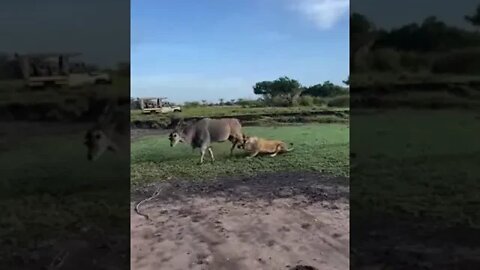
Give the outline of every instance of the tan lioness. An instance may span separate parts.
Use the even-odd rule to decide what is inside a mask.
[[[282,153],[288,152],[293,150],[293,147],[288,149],[285,142],[278,140],[270,140],[253,136],[248,136],[244,135],[244,142],[242,148],[251,154],[246,158],[252,158],[260,154],[270,154],[271,157],[275,157],[277,154]]]

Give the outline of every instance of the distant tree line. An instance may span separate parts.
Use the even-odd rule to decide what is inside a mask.
[[[253,87],[254,94],[262,96],[262,101],[268,106],[281,106],[312,105],[316,104],[320,105],[325,102],[324,98],[331,98],[341,96],[345,96],[349,94],[349,89],[350,88],[334,84],[329,81],[311,86],[302,86],[297,80],[284,76],[272,81],[264,81],[256,83]],[[348,80],[343,82],[348,85]]]
[[[226,100],[221,97],[218,102],[208,102],[207,100],[184,102],[183,107],[189,107],[214,106],[233,106],[233,105],[245,107],[285,106],[320,106],[347,107],[349,104],[349,88],[344,86],[337,85],[329,81],[311,86],[302,86],[297,80],[284,76],[272,81],[267,81],[257,82],[253,87],[254,94],[262,96],[257,99],[246,99],[242,98]],[[131,98],[131,109],[140,109],[140,98]],[[349,83],[349,79],[342,82],[347,86]]]
[[[0,79],[4,80],[9,79],[18,79],[22,78],[22,75],[20,67],[17,61],[12,57],[9,54],[0,52]]]
[[[22,79],[23,77],[21,69],[17,59],[15,59],[14,54],[10,54],[5,52],[0,52],[0,79],[5,80]],[[120,62],[115,67],[108,69],[102,69],[97,66],[99,65],[85,63],[85,64],[72,63],[70,67],[73,72],[81,70],[92,71],[103,71],[116,74],[123,77],[130,77],[130,63],[126,62]]]
[[[427,17],[420,23],[412,23],[389,30],[378,28],[364,15],[357,13],[353,13],[350,18],[351,40],[351,60],[353,71],[358,72],[366,70],[389,71],[410,71],[414,72],[425,71],[436,73],[461,73],[480,74],[480,32],[447,25],[434,16]],[[480,26],[480,4],[473,13],[465,15],[464,19],[472,25],[476,27]]]

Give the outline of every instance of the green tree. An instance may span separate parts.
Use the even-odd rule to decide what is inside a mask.
[[[375,26],[363,15],[358,13],[353,13],[350,17],[350,30],[351,34],[366,34],[375,30]]]
[[[290,78],[286,76],[277,79],[273,81],[264,81],[256,83],[253,87],[254,93],[257,95],[262,95],[265,100],[270,100],[275,97],[279,96],[283,96],[289,99],[292,104],[296,98],[302,93],[303,89],[302,85],[296,80]]]
[[[307,88],[303,93],[303,95],[308,95],[316,97],[331,97],[336,96],[343,95],[348,93],[348,91],[345,87],[339,86],[334,84],[329,81],[327,81],[322,84],[318,84]]]
[[[472,16],[468,15],[465,16],[465,20],[470,23],[474,26],[480,26],[480,5],[478,5],[476,9],[476,10],[475,14],[471,15]]]
[[[434,16],[429,16],[421,24],[413,23],[387,31],[383,30],[378,32],[378,40],[375,44],[375,48],[391,48],[402,51],[420,52],[443,51],[448,51],[454,49],[459,49],[472,47],[476,47],[480,45],[480,35],[475,32],[447,25]],[[476,23],[476,15],[474,16],[469,16],[471,23]]]

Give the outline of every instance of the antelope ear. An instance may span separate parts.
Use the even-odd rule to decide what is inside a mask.
[[[179,129],[184,123],[184,118],[183,117],[181,118],[180,119],[178,123],[177,126]]]
[[[105,123],[111,120],[113,112],[115,105],[112,101],[109,101],[105,106],[103,111],[101,115],[99,117],[97,122],[100,123]]]

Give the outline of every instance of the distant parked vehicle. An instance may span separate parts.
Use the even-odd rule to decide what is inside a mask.
[[[163,101],[167,98],[164,97],[160,98],[144,98],[140,99],[140,103],[141,109],[143,114],[162,113],[181,112],[182,110],[180,106],[174,106],[168,102]]]
[[[109,84],[113,82],[109,74],[104,72],[92,72],[87,69],[85,63],[80,62],[76,63],[70,60],[71,58],[81,55],[78,53],[50,53],[46,54],[28,54],[20,55],[16,54],[16,58],[19,63],[26,86],[32,88],[42,88],[48,86],[77,86],[101,84]]]

